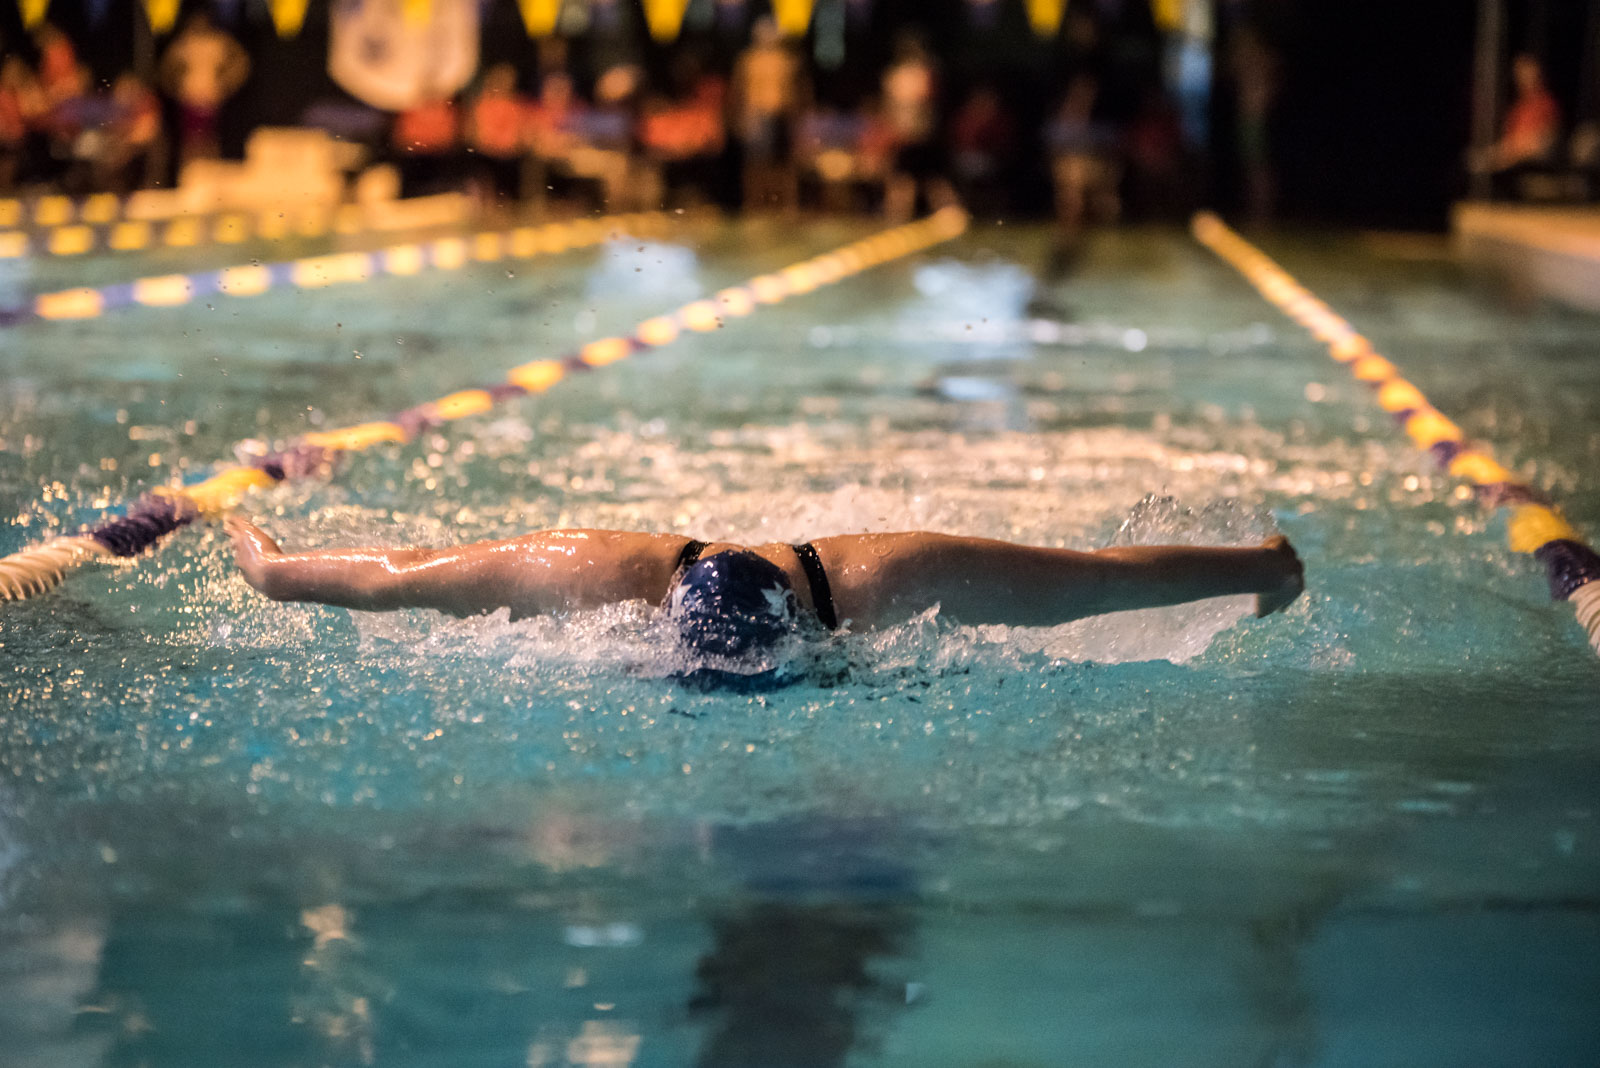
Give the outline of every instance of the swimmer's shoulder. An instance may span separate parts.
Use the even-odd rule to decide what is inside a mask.
[[[500,541],[479,543],[487,547],[501,546],[580,553],[589,552],[617,552],[629,554],[661,554],[675,556],[690,539],[683,535],[595,528],[553,528],[530,532]]]
[[[541,604],[548,599],[557,607],[579,608],[637,599],[658,602],[664,597],[681,553],[690,539],[681,535],[581,528],[536,531],[497,543],[483,543],[481,550],[489,554],[504,552],[514,557],[515,582],[536,594]]]

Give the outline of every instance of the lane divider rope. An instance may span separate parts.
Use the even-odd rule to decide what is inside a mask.
[[[123,512],[74,535],[59,537],[0,558],[0,599],[21,599],[40,594],[60,583],[68,572],[91,560],[129,559],[154,548],[169,534],[201,518],[216,517],[237,506],[245,494],[301,478],[328,475],[341,455],[388,443],[403,444],[448,421],[478,415],[507,400],[545,392],[570,374],[591,371],[673,342],[686,331],[703,333],[719,329],[726,319],[747,316],[762,306],[776,304],[956,237],[966,230],[968,218],[959,208],[946,208],[919,221],[899,226],[736,285],[637,324],[632,334],[597,339],[562,357],[535,360],[510,369],[501,383],[461,390],[381,420],[303,435],[276,450],[246,457],[199,482],[185,486],[160,487],[140,497]]]
[[[0,229],[0,260],[42,255],[73,256],[95,252],[122,253],[161,247],[186,249],[218,244],[238,244],[250,240],[278,241],[294,238],[318,238],[331,233],[350,236],[368,232],[460,224],[470,212],[470,202],[464,196],[451,194],[371,204],[317,205],[271,209],[181,215],[168,218],[70,222],[49,226],[35,233],[19,229]]]
[[[174,189],[138,191],[125,197],[110,193],[91,194],[79,200],[59,193],[27,198],[9,197],[0,198],[0,230],[44,230],[73,224],[104,225],[125,221],[168,221],[181,218],[199,218],[211,213],[194,213],[173,197]],[[330,209],[325,205],[303,205],[285,204],[282,210],[306,210],[325,213]],[[375,201],[370,207],[380,209],[386,205],[407,201]],[[464,201],[468,199],[458,194],[443,194]],[[441,198],[410,198],[414,201]]]
[[[254,262],[211,271],[146,277],[101,287],[79,287],[37,295],[27,304],[0,312],[0,327],[43,321],[93,319],[109,311],[135,306],[172,308],[213,293],[231,297],[249,297],[287,286],[308,290],[365,281],[384,275],[414,275],[427,268],[454,270],[473,262],[492,262],[506,258],[523,259],[599,244],[623,229],[639,234],[664,231],[670,217],[660,212],[622,215],[489,231],[391,246],[374,251],[341,252],[270,263]]]
[[[27,199],[12,197],[0,198],[0,229],[31,226],[50,227],[76,222],[93,223],[110,223],[122,218],[127,207],[125,200],[115,194],[104,193],[88,196],[80,202],[66,195],[48,195]]]
[[[1546,569],[1552,600],[1570,601],[1593,649],[1600,654],[1600,557],[1547,497],[1498,463],[1485,446],[1467,441],[1464,431],[1430,403],[1423,393],[1344,319],[1293,278],[1287,271],[1208,211],[1195,215],[1191,228],[1196,239],[1240,272],[1263,296],[1328,347],[1329,355],[1374,391],[1379,406],[1391,414],[1418,447],[1428,452],[1441,469],[1468,482],[1485,507],[1506,509],[1510,549],[1531,555]]]

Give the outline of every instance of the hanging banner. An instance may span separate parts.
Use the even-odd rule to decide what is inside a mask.
[[[279,37],[286,38],[297,36],[303,26],[308,0],[268,0],[269,11],[276,31]]]
[[[1185,0],[1151,0],[1151,8],[1154,22],[1159,31],[1171,33],[1179,29],[1184,25]]]
[[[811,20],[814,0],[772,0],[775,20],[780,31],[784,36],[802,37],[807,33]]]
[[[342,88],[365,103],[384,110],[399,111],[451,97],[467,85],[478,68],[480,37],[479,5],[477,0],[430,0],[427,20],[414,24],[406,6],[411,0],[335,0],[330,15],[329,74]]]
[[[561,8],[561,0],[518,0],[518,6],[526,32],[530,37],[539,38],[548,36],[554,32],[559,20]]]
[[[158,35],[164,35],[171,32],[176,23],[181,0],[145,0],[144,7],[151,30]]]
[[[677,38],[688,6],[688,0],[642,0],[651,37],[660,42],[671,42]]]
[[[38,27],[44,20],[48,10],[50,0],[19,0],[19,7],[22,23],[25,29],[32,30]]]
[[[1028,20],[1035,33],[1042,37],[1053,37],[1059,32],[1067,0],[1025,0]]]

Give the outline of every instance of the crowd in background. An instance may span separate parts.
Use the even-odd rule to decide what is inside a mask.
[[[531,63],[488,63],[465,91],[389,115],[346,101],[323,102],[302,121],[327,119],[340,137],[367,142],[371,161],[395,164],[407,195],[463,188],[493,199],[583,198],[610,209],[703,202],[778,212],[799,210],[874,211],[896,218],[958,200],[990,214],[1014,210],[1018,186],[1048,187],[1059,212],[1074,223],[1134,211],[1177,217],[1188,204],[1187,162],[1193,154],[1153,62],[1131,96],[1123,77],[1114,101],[1102,90],[1108,65],[1095,20],[1076,16],[1066,27],[1071,54],[1050,107],[1025,119],[997,82],[954,85],[916,29],[899,31],[886,64],[851,94],[825,91],[812,58],[768,19],[754,20],[745,46],[721,60],[687,46],[653,69],[635,60],[579,64],[558,36],[530,47]],[[0,189],[49,188],[79,194],[173,183],[185,161],[218,154],[218,114],[250,74],[250,59],[233,38],[198,13],[165,45],[149,81],[128,73],[96,86],[65,35],[47,25],[34,34],[32,57],[15,50],[0,67]]]
[[[527,45],[525,62],[487,62],[465,91],[390,114],[344,99],[323,100],[298,118],[366,146],[368,162],[393,164],[406,195],[468,189],[486,200],[574,199],[611,210],[702,203],[765,211],[874,211],[895,219],[955,201],[990,217],[1049,205],[1067,230],[1121,218],[1179,219],[1203,196],[1205,168],[1220,147],[1237,175],[1242,209],[1259,220],[1272,216],[1277,196],[1270,131],[1282,73],[1270,40],[1245,24],[1229,35],[1213,64],[1220,103],[1185,99],[1153,39],[1131,49],[1095,17],[1095,6],[1070,5],[1047,78],[1021,87],[965,70],[953,77],[915,27],[898,30],[882,63],[843,92],[800,42],[781,37],[771,19],[755,19],[739,47],[719,53],[690,43],[668,50],[666,62],[644,63],[637,56],[580,54],[558,35]],[[251,58],[236,40],[197,11],[161,50],[146,79],[129,72],[95,84],[66,35],[47,25],[35,32],[30,50],[11,50],[0,65],[0,190],[53,189],[79,194],[173,184],[185,163],[220,153],[219,115],[251,75]],[[1470,162],[1519,183],[1555,163],[1562,145],[1560,112],[1531,57],[1518,58],[1502,139]],[[1221,115],[1223,136],[1207,144],[1206,124]]]
[[[1189,204],[1183,175],[1192,152],[1153,65],[1132,110],[1107,105],[1096,25],[1084,18],[1069,30],[1083,47],[1062,73],[1058,104],[1029,130],[996,83],[980,81],[953,90],[929,46],[915,29],[899,32],[886,65],[851,100],[826,91],[808,58],[764,18],[755,22],[747,46],[721,64],[689,47],[655,78],[639,63],[620,61],[580,74],[560,39],[547,39],[531,72],[492,64],[460,98],[430,102],[395,116],[388,147],[412,193],[469,183],[487,195],[532,199],[552,195],[587,195],[613,209],[707,201],[756,210],[878,211],[893,219],[957,200],[988,215],[1015,210],[1014,192],[1034,177],[1053,188],[1057,211],[1072,225],[1119,216],[1126,201],[1136,213],[1177,218]]]
[[[249,60],[239,43],[200,14],[191,19],[163,52],[157,79],[173,115],[169,123],[158,89],[128,70],[97,87],[68,36],[47,23],[32,36],[38,60],[32,64],[20,53],[8,54],[0,65],[0,191],[38,185],[74,194],[128,191],[169,181],[174,164],[218,154],[218,119],[222,106],[249,74]]]

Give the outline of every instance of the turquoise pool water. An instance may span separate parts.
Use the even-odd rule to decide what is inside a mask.
[[[232,573],[216,531],[191,530],[134,568],[85,570],[54,595],[0,609],[0,1063],[171,1065],[1575,1065],[1600,1051],[1600,667],[1531,562],[1506,552],[1502,524],[1461,499],[1315,343],[1182,234],[1132,232],[1095,238],[1068,274],[1051,274],[1044,232],[985,226],[948,245],[588,376],[406,448],[356,457],[333,479],[260,496],[251,513],[290,546],[458,541],[571,523],[770,541],[868,529],[928,527],[1080,548],[1121,541],[1253,541],[1280,527],[1307,559],[1309,595],[1284,616],[1258,622],[1227,601],[1046,631],[964,630],[930,617],[818,649],[802,685],[748,698],[687,692],[660,678],[661,638],[642,606],[550,622],[375,616],[263,602]],[[675,236],[533,261],[11,330],[0,336],[0,553],[85,521],[175,470],[198,475],[242,438],[271,439],[384,414],[631,324],[697,295],[863,235],[862,226],[687,225]],[[1282,236],[1263,246],[1399,362],[1440,407],[1600,533],[1600,319],[1517,307],[1428,248]],[[175,269],[211,254],[6,264],[4,296]]]

